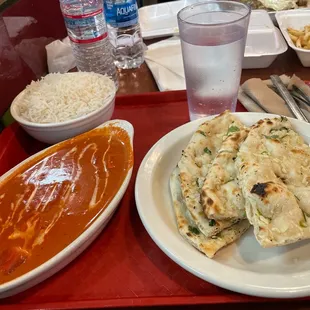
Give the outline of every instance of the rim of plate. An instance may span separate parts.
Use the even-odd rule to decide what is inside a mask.
[[[208,258],[196,249],[195,258],[190,260],[184,256],[180,255],[180,249],[176,250],[167,237],[159,236],[156,230],[156,224],[152,224],[156,219],[155,215],[151,212],[146,212],[144,205],[148,206],[148,211],[156,207],[156,203],[152,197],[153,190],[152,179],[153,181],[154,168],[161,157],[160,148],[164,145],[169,145],[169,139],[175,138],[176,141],[188,134],[192,127],[196,129],[199,124],[216,116],[214,115],[184,124],[176,128],[168,133],[155,143],[145,156],[138,170],[135,186],[135,196],[137,208],[140,218],[145,228],[152,239],[163,252],[176,263],[184,269],[203,280],[223,288],[240,293],[259,297],[276,298],[295,298],[308,296],[310,293],[310,274],[305,277],[309,283],[301,286],[291,286],[283,287],[272,285],[269,282],[280,283],[284,279],[285,275],[277,275],[269,273],[262,274],[257,272],[237,269]],[[263,118],[280,116],[275,114],[248,112],[231,113],[237,116],[247,115],[257,117],[257,120]],[[193,247],[184,246],[188,243],[178,234],[177,239],[183,241],[182,253]],[[287,117],[293,122],[293,125],[299,124],[304,126],[308,123]],[[204,270],[199,266],[193,264],[200,260],[209,268]],[[162,236],[166,227],[161,227]],[[299,275],[303,272],[297,272],[293,275]],[[177,137],[181,132],[181,137]],[[143,195],[143,193],[148,193],[148,195]],[[148,220],[151,216],[151,221]],[[161,220],[158,217],[157,221]],[[292,276],[292,274],[286,276]]]

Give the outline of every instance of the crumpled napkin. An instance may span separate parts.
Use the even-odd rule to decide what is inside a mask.
[[[149,45],[148,49],[145,53],[145,60],[151,71],[153,75],[158,87],[160,91],[178,90],[182,90],[186,89],[185,80],[181,48],[181,45],[179,37],[171,37],[171,38]]]
[[[287,116],[295,118],[283,99],[271,89],[267,86],[273,85],[270,80],[262,80],[255,78],[253,78],[246,81],[240,86],[238,94],[238,99],[249,112],[256,112],[269,113]],[[307,108],[300,106],[301,109],[304,113],[308,120],[310,120],[310,108]],[[292,79],[285,75],[280,76],[283,83],[287,86]]]
[[[65,73],[77,66],[76,65],[75,59],[72,52],[72,48],[68,37],[64,38],[66,39],[60,40],[56,40],[52,42],[46,46],[48,69],[49,73],[54,73],[58,72],[61,73]]]

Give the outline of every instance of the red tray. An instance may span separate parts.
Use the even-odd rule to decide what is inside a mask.
[[[40,284],[20,294],[0,301],[0,309],[56,309],[134,306],[192,304],[202,304],[252,302],[265,300],[235,293],[222,289],[199,279],[184,270],[167,257],[155,244],[148,235],[140,220],[135,206],[134,189],[136,173],[140,163],[147,152],[156,141],[173,129],[189,121],[186,100],[186,93],[183,91],[118,97],[114,117],[127,120],[132,123],[135,129],[134,147],[135,153],[135,161],[134,172],[128,189],[116,213],[104,231],[86,251],[65,268],[52,277]],[[28,136],[17,124],[5,129],[0,136],[0,175],[27,157],[45,146]],[[238,105],[237,111],[246,111],[242,106]]]

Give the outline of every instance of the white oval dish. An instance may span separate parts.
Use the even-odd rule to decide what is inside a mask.
[[[310,292],[310,262],[309,258],[310,246],[309,240],[283,247],[264,249],[257,242],[251,229],[237,242],[221,250],[213,259],[209,259],[186,242],[178,232],[169,189],[169,178],[180,157],[181,151],[187,144],[190,138],[200,124],[213,117],[202,119],[188,123],[170,132],[156,143],[144,158],[138,172],[135,189],[136,203],[140,217],[146,229],[154,241],[172,260],[191,273],[204,280],[229,290],[250,295],[274,298],[289,298],[309,296]],[[275,116],[271,114],[259,113],[233,113],[246,125],[250,125],[263,118]],[[304,138],[306,142],[310,143],[310,124],[293,119],[291,119],[293,126]]]
[[[10,111],[12,116],[29,135],[40,141],[50,144],[54,144],[70,138],[90,130],[111,119],[114,110],[115,102],[115,92],[104,99],[101,108],[81,117],[60,123],[51,123],[43,124],[30,122],[20,117],[17,107],[20,101],[22,100],[27,90],[24,90],[15,98],[11,105]]]
[[[27,289],[41,282],[54,274],[60,270],[73,260],[87,248],[95,239],[107,224],[113,215],[128,186],[132,173],[132,167],[128,172],[123,182],[118,191],[107,207],[89,227],[78,237],[70,244],[60,252],[43,264],[23,275],[9,282],[0,285],[0,298],[3,298],[14,295]],[[96,127],[101,128],[112,124],[125,130],[128,134],[130,138],[131,147],[133,150],[133,141],[134,131],[133,127],[129,122],[122,120],[113,120]],[[38,155],[47,150],[47,148],[22,162],[0,177],[0,182],[12,174],[17,169],[26,162],[30,161]]]

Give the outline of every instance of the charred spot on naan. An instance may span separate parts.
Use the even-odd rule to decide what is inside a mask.
[[[267,182],[263,183],[255,183],[250,192],[253,194],[255,194],[264,199],[265,198],[271,194],[284,192],[283,191],[283,190],[279,185],[274,183],[275,182]]]
[[[240,132],[236,132],[236,133],[228,137],[227,139],[234,141],[238,141],[241,137],[241,133]]]
[[[207,198],[207,204],[211,206],[212,204],[213,206],[214,202],[211,198]]]
[[[300,155],[304,155],[307,156],[308,155],[306,151],[304,149],[294,148],[296,149],[292,149],[291,152],[294,154]]]
[[[261,197],[265,197],[267,194],[266,189],[268,185],[268,183],[258,183],[256,184],[255,184],[252,188],[250,192],[255,194]]]
[[[255,129],[261,127],[261,126],[264,122],[264,120],[260,119],[262,120],[260,120],[255,124],[251,126],[251,129]]]
[[[204,212],[206,213],[208,208],[212,208],[214,211],[219,212],[220,210],[219,206],[216,203],[212,198],[208,197],[205,192],[203,192],[201,193],[201,197],[202,203],[205,199],[206,203],[207,204],[202,204]],[[212,225],[212,224],[209,226],[214,226],[214,225],[216,222]],[[213,223],[212,221],[211,223]]]

